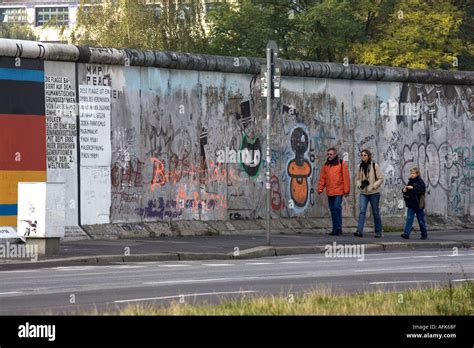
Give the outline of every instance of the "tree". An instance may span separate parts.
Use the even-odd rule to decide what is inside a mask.
[[[212,53],[220,55],[249,56],[261,56],[265,54],[265,49],[268,40],[275,37],[271,27],[266,26],[268,14],[250,0],[241,0],[236,3],[223,3],[213,12],[209,15],[210,39]]]
[[[454,60],[459,59],[459,69],[474,69],[474,3],[470,0],[240,0],[219,2],[214,10],[208,11],[209,32],[204,31],[205,20],[201,0],[160,0],[161,6],[147,4],[146,0],[103,0],[101,4],[87,6],[82,0],[78,15],[78,24],[71,37],[74,43],[102,46],[207,53],[223,55],[264,57],[268,40],[275,40],[280,48],[280,57],[288,59],[337,62],[342,63],[346,57],[353,63],[420,68],[437,68],[452,69]]]
[[[38,37],[30,27],[30,26],[23,24],[0,23],[0,37],[5,38],[23,40],[32,40],[34,41],[38,40]]]
[[[364,39],[364,33],[365,24],[363,19],[356,10],[358,1],[348,0],[325,0],[314,2],[311,6],[304,11],[301,11],[295,18],[295,26],[296,30],[290,36],[292,56],[298,59],[314,60],[321,61],[338,62],[342,63],[344,58],[348,56],[351,46],[353,42],[358,42]]]
[[[355,63],[423,68],[451,68],[455,57],[459,57],[459,68],[474,68],[474,3],[470,0],[272,0],[238,0],[234,6],[225,5],[211,17],[210,43],[214,52],[220,54],[263,56],[267,40],[275,40],[281,49],[280,56],[289,59],[342,62],[347,56],[350,62]]]
[[[358,63],[378,65],[385,65],[418,68],[450,68],[454,59],[461,52],[462,42],[459,37],[463,13],[450,2],[443,0],[401,0],[390,15],[388,20],[368,43],[356,43],[353,47],[352,55]]]
[[[459,70],[474,70],[474,2],[471,0],[456,0],[455,5],[464,13],[462,23],[460,27],[460,38],[462,41],[462,46],[459,57]]]
[[[207,53],[209,48],[204,27],[204,11],[200,0],[163,0],[162,3],[163,4],[158,24],[160,48],[166,50],[186,52]]]
[[[211,18],[211,46],[217,52],[228,52],[232,54],[243,54],[257,56],[263,56],[268,40],[276,40],[281,48],[281,56],[285,58],[309,60],[329,61],[338,60],[342,62],[343,57],[349,52],[349,44],[354,40],[358,40],[362,34],[363,24],[354,14],[354,6],[357,0],[323,0],[319,1],[291,0],[239,0],[234,6],[224,5]]]
[[[153,48],[156,41],[156,31],[152,29],[156,23],[156,19],[154,15],[151,11],[147,11],[143,3],[139,1],[118,0],[120,1],[105,0],[100,4],[88,4],[88,2],[82,0],[77,13],[77,21],[76,26],[71,33],[71,41],[76,44],[92,45],[108,47],[149,48]]]
[[[145,0],[106,0],[99,4],[89,4],[83,0],[78,10],[76,29],[72,31],[70,39],[74,43],[95,46],[166,50],[194,52],[200,52],[205,49],[207,45],[202,24],[202,12],[199,0],[192,0],[188,2],[181,0],[174,1],[170,0],[163,0],[161,5],[148,5]]]

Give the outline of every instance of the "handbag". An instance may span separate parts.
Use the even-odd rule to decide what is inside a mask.
[[[424,209],[425,207],[425,196],[424,194],[420,194],[419,197],[419,209]]]

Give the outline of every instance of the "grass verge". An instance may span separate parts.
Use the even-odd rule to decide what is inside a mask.
[[[413,289],[397,292],[385,292],[380,290],[353,294],[337,294],[327,290],[317,290],[299,295],[277,296],[265,297],[247,296],[237,300],[222,303],[217,305],[201,304],[196,305],[173,302],[167,307],[160,307],[148,305],[130,305],[120,310],[118,314],[123,315],[262,315],[474,315],[474,282],[468,282],[458,286],[446,286],[435,288]]]

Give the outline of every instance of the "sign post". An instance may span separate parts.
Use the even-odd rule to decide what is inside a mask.
[[[272,99],[280,96],[280,82],[279,75],[275,82],[275,61],[277,57],[278,49],[277,44],[273,41],[269,41],[266,48],[266,56],[267,60],[266,73],[266,96],[267,100],[266,106],[267,112],[266,119],[267,123],[266,150],[266,180],[267,202],[267,210],[266,233],[267,244],[271,245],[271,171],[270,167],[271,163],[271,142],[270,138],[271,132],[271,121]],[[275,86],[278,89],[275,91]],[[279,67],[278,72],[279,74]]]

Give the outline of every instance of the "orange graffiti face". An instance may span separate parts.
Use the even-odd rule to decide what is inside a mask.
[[[301,166],[298,166],[295,160],[294,160],[289,163],[288,168],[288,173],[291,178],[290,183],[290,187],[291,197],[294,202],[296,206],[303,207],[306,203],[308,199],[309,193],[309,187],[307,178],[311,175],[311,167],[308,161],[306,159]]]
[[[298,183],[293,177],[290,182],[291,192],[292,199],[293,199],[296,205],[300,206],[304,206],[306,203],[308,196],[308,184],[306,179],[300,183]]]
[[[308,177],[311,173],[311,169],[310,164],[306,161],[304,162],[302,166],[298,166],[295,161],[291,161],[288,168],[288,174],[292,177],[297,177],[304,178]]]

